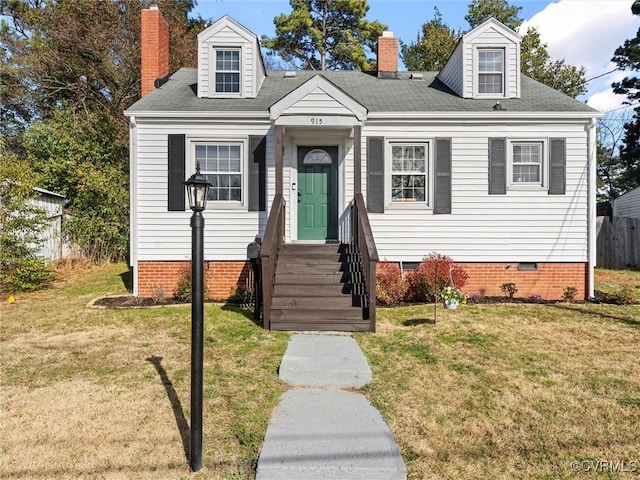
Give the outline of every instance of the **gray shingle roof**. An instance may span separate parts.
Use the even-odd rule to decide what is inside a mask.
[[[355,71],[327,71],[320,74],[367,108],[369,112],[477,112],[490,111],[496,103],[496,99],[462,99],[436,79],[437,72],[423,72],[423,80],[411,80],[409,72],[400,73],[398,79],[379,79],[371,74]],[[269,71],[258,96],[254,99],[238,98],[214,99],[197,97],[197,68],[183,68],[170,77],[166,83],[137,102],[128,109],[128,113],[135,114],[139,112],[268,112],[269,107],[319,72],[309,71],[297,71],[295,79],[283,79],[283,71]],[[508,112],[597,112],[590,107],[528,77],[522,76],[521,99],[503,99],[499,101]]]

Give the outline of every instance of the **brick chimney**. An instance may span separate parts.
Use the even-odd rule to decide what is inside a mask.
[[[141,10],[141,96],[143,97],[154,89],[154,81],[169,74],[169,31],[168,24],[159,10],[157,5],[152,5],[147,9]]]
[[[378,53],[377,60],[378,78],[397,78],[398,66],[398,38],[393,36],[393,32],[388,31],[384,31],[381,37],[378,38]]]

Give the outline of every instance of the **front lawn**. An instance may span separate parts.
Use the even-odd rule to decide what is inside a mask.
[[[388,421],[413,479],[476,479],[639,478],[640,465],[640,307],[560,303],[547,305],[466,305],[455,311],[438,310],[435,325],[432,306],[415,306],[379,310],[377,335],[358,334],[357,338],[372,367],[374,381],[366,389],[366,393]],[[599,271],[599,276],[610,280],[615,274]],[[633,279],[636,271],[624,280]]]
[[[210,305],[205,306],[203,448],[204,468],[196,475],[190,475],[186,455],[189,449],[188,428],[190,413],[190,306],[143,309],[86,309],[85,305],[96,296],[108,294],[127,294],[121,276],[126,276],[126,267],[120,263],[68,277],[51,290],[17,296],[15,304],[0,307],[2,321],[0,357],[2,392],[2,417],[0,421],[0,478],[23,479],[243,479],[253,478],[255,464],[270,415],[285,387],[277,378],[277,370],[288,339],[288,334],[266,332],[252,322],[250,310]]]
[[[199,474],[189,475],[187,462],[189,409],[190,306],[143,309],[86,309],[87,301],[104,294],[126,295],[122,277],[126,278],[126,266],[113,265],[69,275],[50,290],[17,296],[15,304],[1,303],[0,357],[2,392],[0,419],[0,479],[251,479],[269,416],[286,386],[277,379],[277,371],[289,334],[266,332],[252,322],[250,310],[210,305],[205,306],[204,467]],[[374,370],[374,382],[363,391],[386,416],[413,479],[546,478],[637,478],[630,470],[640,467],[640,317],[638,305],[560,304],[543,305],[510,304],[466,305],[454,312],[440,308],[434,325],[432,305],[379,309],[378,333],[355,335]],[[635,273],[619,282],[636,284]],[[601,461],[616,463],[608,470],[603,472]]]

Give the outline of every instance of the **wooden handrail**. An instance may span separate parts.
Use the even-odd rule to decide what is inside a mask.
[[[362,271],[366,292],[366,302],[363,302],[363,308],[367,309],[368,317],[370,324],[370,331],[375,331],[376,307],[376,298],[375,294],[376,278],[376,268],[379,258],[368,216],[363,196],[361,193],[356,193],[353,202],[353,212],[351,236],[360,258]]]
[[[261,261],[261,281],[263,305],[263,327],[270,330],[271,316],[271,308],[275,278],[275,270],[277,259],[279,249],[284,240],[285,230],[285,202],[283,194],[275,194],[267,222],[259,256]]]

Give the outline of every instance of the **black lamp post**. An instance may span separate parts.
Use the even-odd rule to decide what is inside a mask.
[[[201,212],[205,210],[210,185],[205,176],[200,173],[200,166],[198,162],[195,174],[184,183],[187,189],[190,208],[193,212],[190,223],[192,231],[192,330],[191,353],[191,414],[190,437],[190,468],[194,473],[202,468],[202,410],[203,388],[203,320],[204,298],[203,278],[204,262],[204,219]]]

